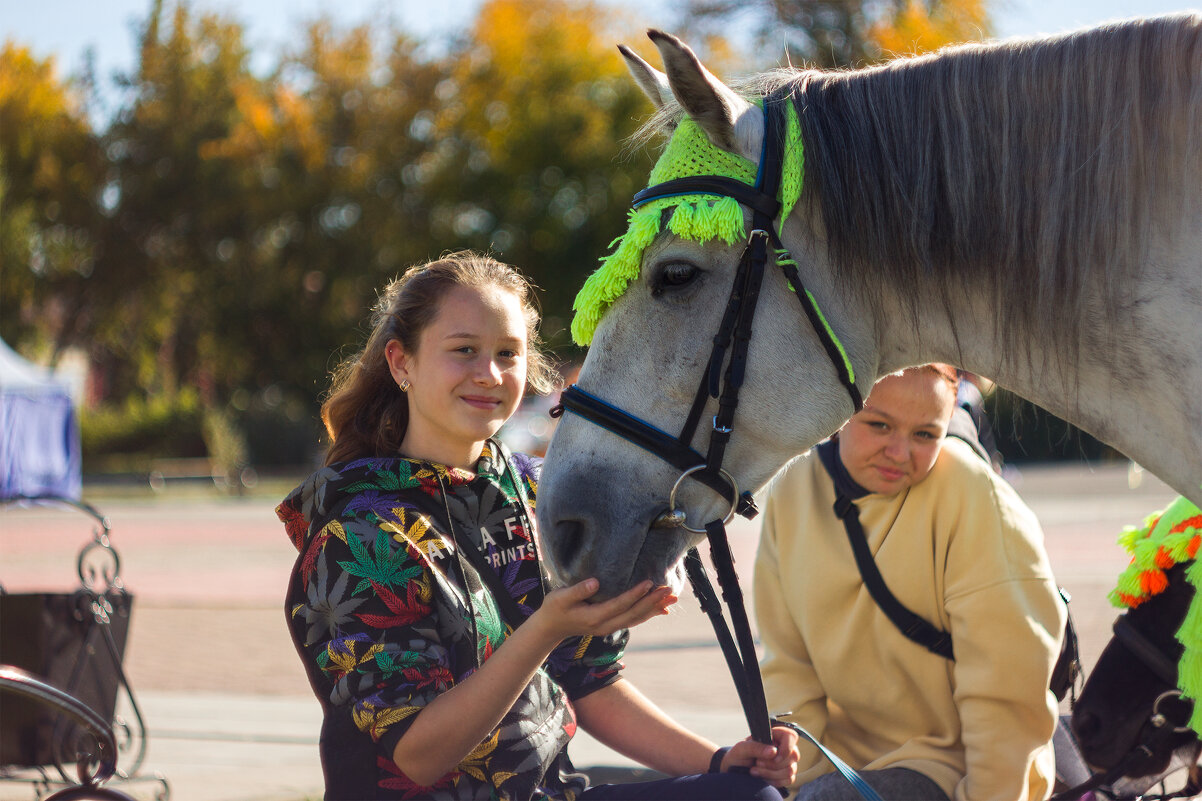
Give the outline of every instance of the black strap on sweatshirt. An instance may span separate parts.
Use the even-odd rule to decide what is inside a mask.
[[[835,513],[843,522],[862,579],[871,596],[891,622],[908,638],[940,656],[954,660],[951,634],[939,629],[904,606],[889,590],[876,565],[858,516],[858,509],[852,501],[870,493],[853,480],[838,456],[836,440],[828,440],[817,447],[819,459],[832,479],[836,491]],[[1058,591],[1066,607],[1066,624],[1059,656],[1054,666],[1049,688],[1059,700],[1063,700],[1074,687],[1081,670],[1077,635],[1068,605],[1071,598],[1061,586]],[[987,462],[987,455],[972,435],[972,429],[962,430],[952,426],[948,435],[963,439]]]
[[[870,595],[886,616],[906,637],[938,655],[950,660],[954,660],[951,634],[937,628],[902,604],[888,588],[876,565],[859,518],[858,509],[852,501],[869,493],[852,479],[838,458],[836,441],[828,440],[817,447],[819,459],[832,479],[836,494],[834,509],[836,515],[843,523],[862,579]]]

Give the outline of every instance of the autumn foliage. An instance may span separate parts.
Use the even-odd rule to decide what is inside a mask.
[[[555,0],[489,0],[462,35],[437,48],[385,23],[347,27],[316,19],[265,67],[237,20],[180,2],[150,1],[134,70],[123,78],[117,105],[102,118],[92,77],[60,75],[55,62],[12,40],[0,46],[0,337],[38,361],[55,362],[68,352],[80,353],[90,366],[88,405],[112,408],[153,398],[210,411],[244,431],[266,430],[255,414],[310,421],[337,355],[355,346],[377,288],[411,264],[463,247],[492,252],[527,271],[543,289],[544,332],[553,346],[566,348],[571,297],[625,224],[627,204],[648,173],[650,153],[626,151],[626,140],[651,110],[630,79],[614,45],[625,40],[652,57],[638,22],[603,5]],[[862,25],[858,37],[880,52],[926,48],[984,26],[980,5],[963,0],[958,4],[888,6],[896,13]],[[721,69],[738,60],[721,35],[697,39]],[[746,68],[772,66],[748,58]]]

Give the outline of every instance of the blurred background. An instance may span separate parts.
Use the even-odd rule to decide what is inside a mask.
[[[729,78],[780,65],[856,66],[957,41],[1058,30],[1117,16],[1171,10],[1175,4],[964,0],[698,0],[636,3],[541,0],[320,2],[125,0],[25,3],[3,0],[0,30],[0,340],[68,385],[80,418],[84,482],[135,480],[212,470],[247,483],[259,475],[304,473],[323,448],[317,410],[331,368],[361,345],[376,290],[406,267],[449,250],[473,247],[520,266],[543,288],[544,336],[567,367],[583,358],[567,337],[572,296],[624,226],[628,200],[643,184],[654,154],[624,144],[650,110],[621,63],[614,43],[625,42],[656,63],[643,29],[659,26],[685,36],[718,75]],[[1000,450],[1008,461],[1114,456],[1096,442],[1004,395],[988,399]],[[550,429],[538,400],[508,430],[520,446],[539,450]]]
[[[0,504],[0,596],[67,598],[89,552],[110,553],[124,612],[116,622],[130,644],[108,665],[49,646],[46,655],[72,674],[112,678],[103,691],[150,749],[147,763],[123,750],[128,793],[163,801],[167,777],[177,801],[306,801],[322,795],[317,749],[320,714],[283,624],[282,591],[296,555],[272,509],[319,461],[325,446],[317,412],[331,369],[362,346],[377,289],[410,265],[462,247],[488,251],[526,271],[542,289],[543,333],[568,378],[584,355],[567,338],[573,295],[624,227],[629,198],[644,185],[656,149],[631,149],[626,139],[650,113],[613,46],[622,41],[658,64],[643,30],[654,26],[680,34],[727,80],[781,65],[857,66],[966,40],[1057,32],[1112,18],[1176,10],[1178,0],[438,0],[0,0],[0,496],[52,492],[98,505],[112,523],[112,542],[80,509]],[[1106,592],[1128,557],[1112,542],[1120,529],[1171,500],[1171,490],[1093,439],[982,381],[984,405],[1005,473],[1040,517],[1058,579],[1070,590],[1087,666],[1110,636]],[[637,628],[625,663],[634,682],[685,725],[718,741],[742,736],[741,712],[707,622],[693,603],[681,603],[671,616]],[[531,397],[502,433],[514,448],[540,453],[551,433],[550,397]],[[629,763],[583,734],[572,744],[576,764],[595,768]],[[759,526],[741,522],[732,527],[732,546],[744,567],[753,559]],[[31,796],[0,749],[0,801]],[[0,626],[0,646],[24,643],[49,627],[39,617],[23,629],[9,620]]]

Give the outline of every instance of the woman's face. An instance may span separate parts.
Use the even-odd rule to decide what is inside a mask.
[[[406,353],[398,340],[390,341],[385,352],[395,382],[408,381],[409,422],[402,444],[403,455],[470,469],[478,459],[485,440],[494,435],[519,406],[525,387],[527,370],[527,328],[519,298],[512,292],[493,286],[479,288],[455,286],[443,298],[432,322],[421,332],[415,353]]]
[[[838,435],[839,456],[850,475],[858,484],[873,493],[893,494],[919,483],[929,474],[938,456],[955,403],[956,391],[946,380],[930,370],[911,369],[898,376],[887,376],[874,386],[863,410],[852,417]]]

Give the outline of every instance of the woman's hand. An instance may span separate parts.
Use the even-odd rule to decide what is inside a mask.
[[[667,613],[667,608],[678,600],[667,586],[654,587],[650,581],[645,581],[622,594],[604,602],[591,603],[587,600],[599,590],[599,581],[590,578],[569,587],[554,590],[545,597],[541,606],[524,625],[533,625],[545,631],[555,643],[572,636],[583,635],[605,636],[623,628],[630,628],[655,616]]]
[[[776,787],[790,787],[796,778],[799,753],[797,746],[798,734],[788,727],[779,726],[772,729],[773,745],[766,745],[748,738],[734,745],[724,756],[721,766],[722,773],[736,766],[745,766],[750,768],[750,773]]]

